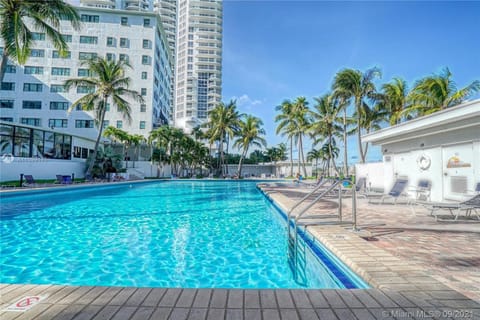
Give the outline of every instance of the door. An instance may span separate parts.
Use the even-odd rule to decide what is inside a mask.
[[[444,181],[443,186],[443,195],[445,200],[465,200],[468,191],[473,190],[474,186],[473,150],[473,143],[468,143],[451,146],[442,147],[442,159],[443,177]]]

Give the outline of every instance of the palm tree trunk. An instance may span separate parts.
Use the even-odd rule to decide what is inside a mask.
[[[298,147],[297,153],[298,159],[297,164],[298,162],[298,169],[297,173],[300,174],[301,172],[301,163],[300,146],[300,139],[298,139],[298,143],[297,147]]]
[[[239,161],[238,172],[238,178],[242,177],[241,176],[242,167],[243,163],[243,160],[245,157],[248,149],[245,149],[242,153],[242,155]]]
[[[227,176],[229,172],[228,171],[228,159],[229,143],[229,138],[227,134],[226,141],[226,152],[227,164],[225,168],[225,173]]]
[[[0,84],[3,82],[7,64],[8,58],[5,48],[3,51],[1,60],[0,65]]]
[[[104,117],[105,119],[106,109],[104,108],[103,107],[102,111],[98,135],[95,143],[94,150],[92,157],[93,158],[89,165],[89,166],[86,172],[86,175],[91,175],[92,170],[95,163],[98,150],[99,143],[102,135]],[[108,98],[108,95],[104,97],[103,105],[106,106]]]
[[[302,162],[304,177],[307,178],[307,175],[305,162],[305,158],[303,150],[303,146],[302,135],[300,135],[300,153],[302,158]]]
[[[220,139],[220,146],[219,144],[220,152],[220,166],[219,170],[222,176],[224,174],[223,167],[224,162],[223,145],[223,134],[222,137]]]
[[[290,176],[293,177],[293,137],[290,137]]]
[[[347,123],[346,125],[347,111],[345,106],[344,110],[343,123],[343,129],[344,149],[344,175],[347,176],[349,175],[348,170],[348,156],[347,151],[348,153],[347,142]]]
[[[361,163],[365,163],[365,157],[363,151],[362,141],[361,136],[361,112],[360,108],[361,100],[357,102],[357,134],[359,149],[359,151],[361,159]]]

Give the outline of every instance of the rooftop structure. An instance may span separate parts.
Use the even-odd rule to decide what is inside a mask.
[[[395,179],[399,177],[408,177],[411,187],[416,186],[419,180],[426,180],[431,182],[431,200],[435,201],[450,200],[462,200],[474,188],[475,184],[480,182],[480,100],[474,100],[422,117],[415,119],[365,135],[362,141],[380,145],[383,155],[383,172],[377,171],[369,177],[381,181],[385,190],[389,189]]]

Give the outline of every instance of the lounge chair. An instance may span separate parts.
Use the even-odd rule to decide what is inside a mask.
[[[37,184],[35,180],[32,175],[24,175],[25,182],[23,182],[23,185],[26,186],[33,187],[31,186],[36,186]]]
[[[67,175],[56,175],[57,180],[56,183],[61,184],[72,184],[72,181],[71,176]]]
[[[387,199],[393,199],[393,204],[397,204],[398,199],[403,196],[403,197],[408,198],[408,196],[405,192],[405,190],[408,184],[408,179],[405,179],[401,178],[396,180],[394,184],[388,194],[383,194],[379,195],[378,193],[366,193],[365,196],[369,199],[369,203],[381,204],[385,203],[386,198]],[[372,197],[377,199],[380,198],[379,201],[372,201]],[[406,204],[410,203],[409,199]]]
[[[438,215],[437,211],[444,210],[448,210],[453,217],[453,221],[457,221],[459,216],[460,212],[465,211],[465,215],[468,217],[472,215],[476,216],[478,220],[480,220],[480,216],[478,211],[476,211],[480,209],[480,193],[471,198],[462,202],[458,203],[423,203],[424,206],[431,211],[430,214],[435,217],[435,221],[438,221]],[[448,219],[441,219],[444,220],[450,220]]]

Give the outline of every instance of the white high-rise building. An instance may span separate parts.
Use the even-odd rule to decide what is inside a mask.
[[[176,127],[182,128],[187,132],[206,121],[208,116],[208,111],[212,109],[221,101],[222,75],[222,40],[223,4],[222,0],[177,0],[177,27],[175,61],[176,59],[175,74],[174,123]]]
[[[46,38],[44,33],[37,31],[33,34],[36,40],[33,44],[30,57],[24,66],[15,65],[10,61],[7,66],[7,72],[0,89],[1,120],[43,127],[47,127],[85,137],[96,137],[98,131],[91,113],[78,110],[66,112],[73,102],[89,92],[93,88],[79,87],[66,92],[62,84],[69,78],[88,76],[88,71],[82,64],[86,59],[99,56],[114,60],[122,59],[127,60],[132,67],[125,74],[131,78],[130,89],[140,92],[146,102],[142,103],[131,101],[131,120],[130,124],[113,105],[107,109],[104,126],[110,125],[132,133],[147,136],[154,128],[166,123],[170,120],[171,102],[172,58],[159,16],[153,12],[117,10],[110,8],[78,7],[82,22],[82,29],[76,32],[66,21],[62,22],[61,31],[69,46],[69,55],[63,59]],[[99,4],[107,5],[115,1],[87,0]],[[3,46],[0,41],[0,51]]]

